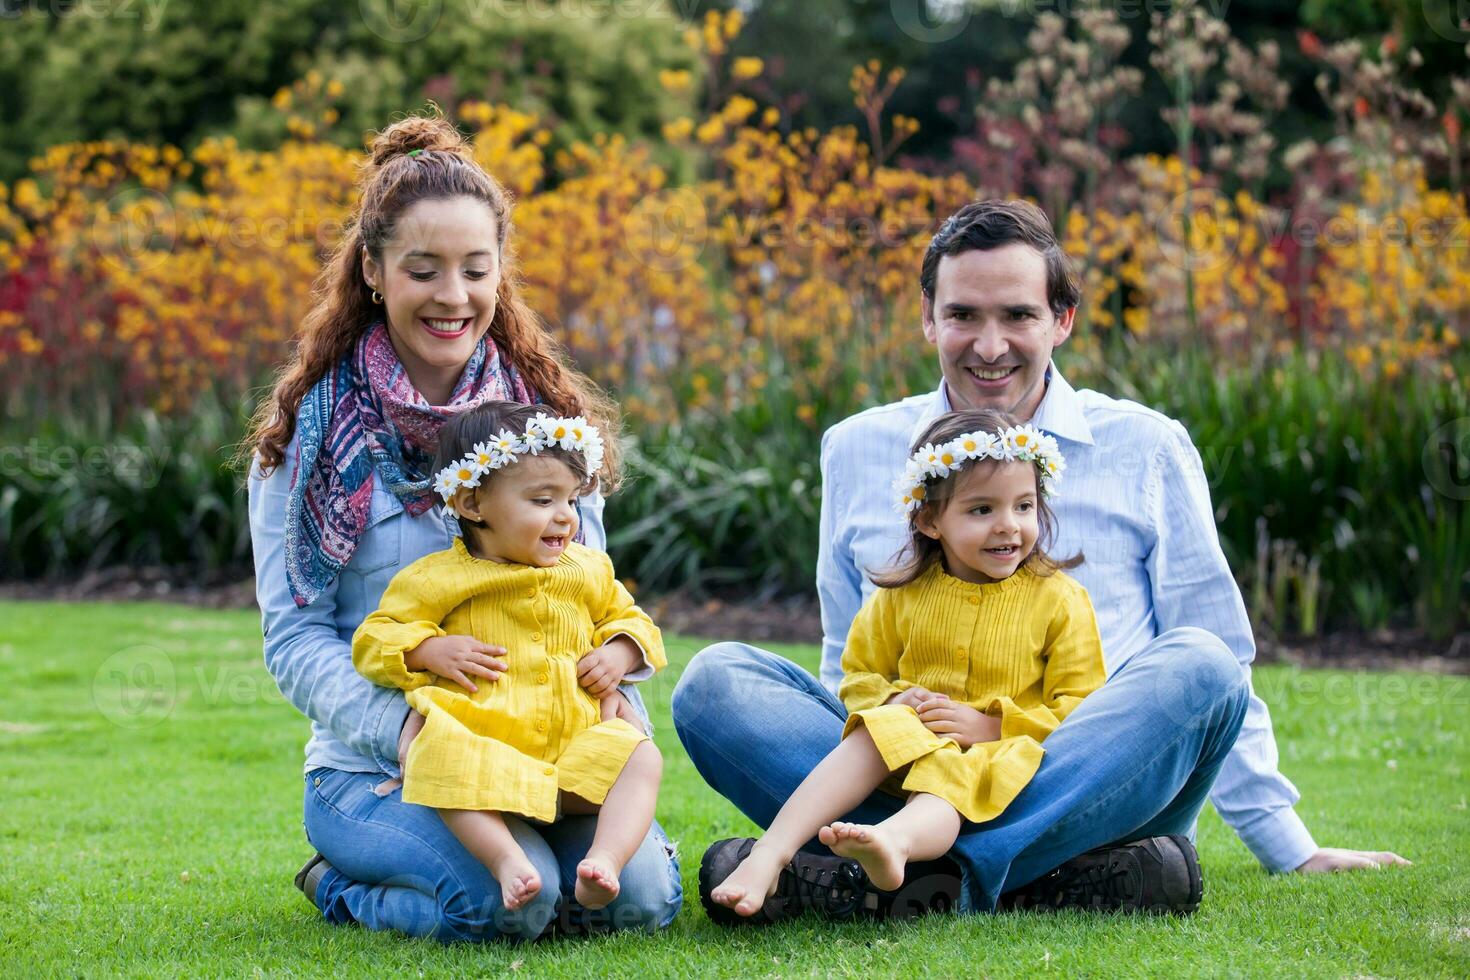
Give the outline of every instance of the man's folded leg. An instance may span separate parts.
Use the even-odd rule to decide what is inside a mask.
[[[1217,773],[1236,739],[1248,704],[1249,688],[1238,662],[1221,640],[1198,628],[1180,628],[1162,634],[1113,674],[1102,688],[1092,694],[1045,740],[1046,755],[1034,779],[998,819],[962,834],[952,852],[966,872],[963,907],[977,911],[994,910],[999,894],[1025,885],[1092,849],[1164,833],[1180,834],[1192,828]]]
[[[706,782],[761,827],[768,827],[785,801],[841,739],[847,711],[811,674],[784,658],[749,644],[726,642],[703,649],[687,666],[672,696],[674,725],[687,753]],[[897,811],[902,801],[877,793],[848,819],[861,822],[877,822]]]

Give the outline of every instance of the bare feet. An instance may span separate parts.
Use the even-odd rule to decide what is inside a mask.
[[[834,822],[818,831],[819,840],[836,854],[856,860],[862,867],[875,887],[884,891],[897,890],[903,883],[907,855],[890,834],[875,826],[838,822]]]
[[[574,891],[576,901],[585,909],[594,910],[603,908],[616,899],[620,891],[617,865],[605,855],[590,853],[577,867],[577,880]]]
[[[748,917],[756,914],[775,891],[781,870],[786,862],[761,850],[758,843],[750,853],[729,876],[712,890],[711,899],[716,903],[731,908],[739,915]]]
[[[506,856],[490,869],[501,888],[503,908],[513,911],[518,909],[536,897],[542,888],[542,883],[534,867],[523,853]]]

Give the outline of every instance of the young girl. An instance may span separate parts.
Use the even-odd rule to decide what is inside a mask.
[[[519,909],[539,892],[542,882],[501,815],[508,812],[549,824],[565,813],[599,813],[593,843],[577,870],[576,901],[586,909],[604,908],[619,894],[619,874],[650,830],[663,763],[653,743],[611,708],[618,685],[635,664],[666,665],[660,632],[618,581],[606,555],[577,543],[577,498],[595,488],[605,449],[600,434],[582,418],[550,418],[536,405],[488,402],[447,422],[440,435],[434,486],[465,533],[448,549],[425,556],[397,573],[353,638],[353,664],[374,683],[401,688],[424,722],[405,759],[403,800],[437,808],[450,831],[495,875],[507,909]]]
[[[1034,776],[1044,753],[1040,743],[1105,677],[1099,634],[1087,592],[1061,570],[1079,565],[1080,557],[1059,563],[1045,554],[1053,523],[1044,498],[1054,492],[1065,465],[1055,440],[996,411],[967,411],[943,415],[925,431],[895,488],[895,497],[910,523],[910,540],[899,567],[873,579],[878,588],[856,615],[848,636],[839,694],[850,713],[842,740],[792,795],[745,860],[711,892],[710,917],[727,922],[755,914],[774,891],[780,871],[814,834],[836,854],[856,859],[879,890],[900,888],[907,862],[939,858],[953,846],[963,821],[982,822],[996,818]],[[874,827],[836,821],[878,789],[908,798],[904,808]]]

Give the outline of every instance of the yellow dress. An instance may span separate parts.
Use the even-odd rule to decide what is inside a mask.
[[[602,722],[599,703],[578,684],[577,667],[581,656],[620,634],[631,637],[655,670],[667,665],[660,632],[617,579],[607,555],[572,542],[554,566],[545,568],[477,559],[457,537],[451,547],[417,560],[394,575],[376,610],[356,630],[352,648],[355,667],[373,682],[406,690],[409,704],[425,716],[425,727],[412,743],[404,764],[404,801],[440,808],[501,811],[549,823],[557,818],[560,790],[600,804],[636,747],[648,737],[621,719]],[[403,655],[431,636],[468,635],[505,648],[508,671],[496,681],[476,679],[476,693],[426,671],[407,670]]]
[[[896,774],[883,788],[899,795],[924,791],[947,800],[971,823],[996,818],[1033,777],[1045,752],[1040,743],[1089,694],[1104,683],[1105,671],[1094,611],[1084,587],[1061,571],[1044,577],[1024,568],[997,583],[972,584],[950,576],[938,563],[905,587],[875,590],[854,619],[842,660],[844,675],[838,693],[850,712],[843,737],[865,726],[889,769]],[[1001,738],[962,749],[952,738],[927,730],[911,706],[883,703],[892,696],[917,685],[1001,719]]]

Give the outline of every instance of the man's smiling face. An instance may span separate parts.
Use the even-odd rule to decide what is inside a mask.
[[[986,250],[972,249],[939,259],[933,297],[923,297],[924,335],[936,348],[953,409],[995,408],[1027,421],[1036,412],[1044,393],[1045,376],[1053,350],[1071,334],[1075,309],[1057,317],[1048,306],[1046,261],[1041,252],[1021,242]]]

